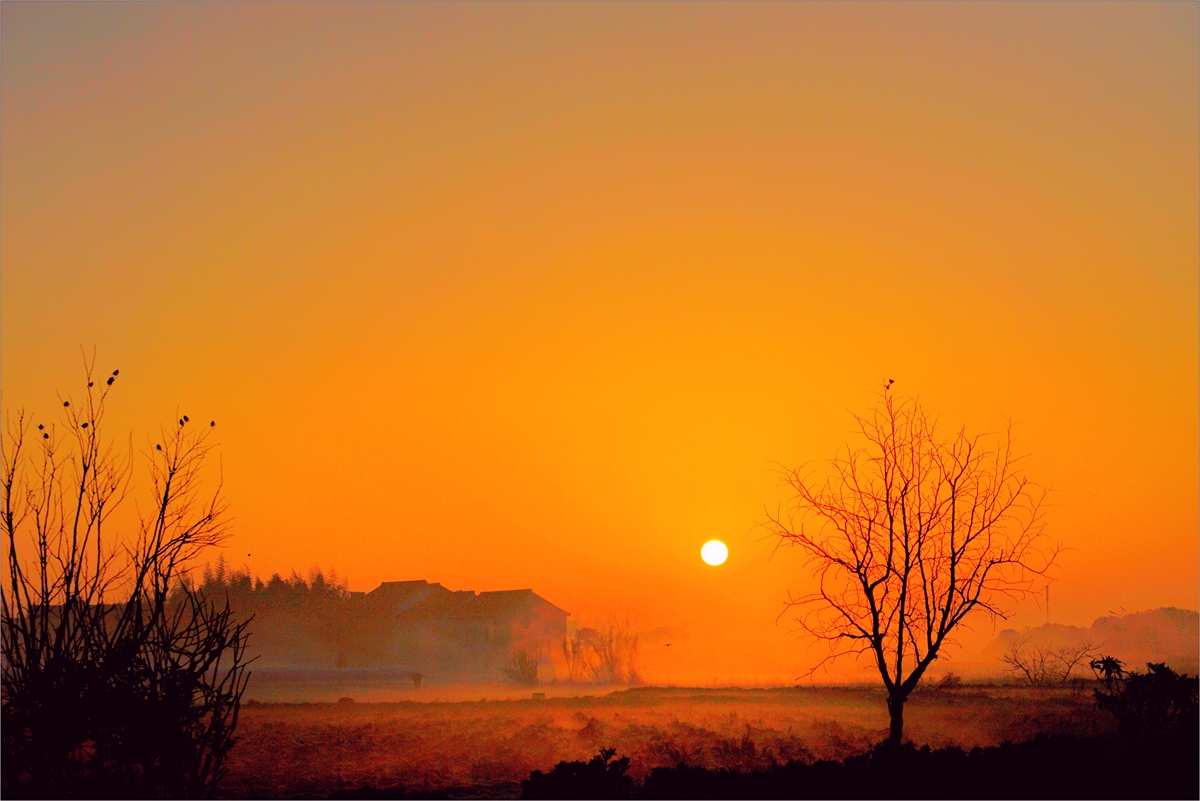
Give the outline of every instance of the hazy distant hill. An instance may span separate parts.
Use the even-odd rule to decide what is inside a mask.
[[[1200,660],[1200,615],[1197,611],[1167,607],[1141,612],[1100,617],[1089,628],[1051,624],[1022,630],[1006,629],[984,650],[984,658],[997,660],[1010,643],[1024,641],[1031,647],[1055,647],[1091,641],[1098,652],[1117,657],[1133,669],[1145,670],[1146,662],[1164,662],[1177,671],[1197,674]]]

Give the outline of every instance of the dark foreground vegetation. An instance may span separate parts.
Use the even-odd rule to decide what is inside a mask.
[[[641,785],[635,785],[626,773],[629,761],[617,758],[607,749],[589,762],[560,763],[548,775],[537,771],[522,785],[523,799],[578,798],[716,799],[730,798],[1196,798],[1200,788],[1196,738],[1164,750],[1129,751],[1113,740],[1064,736],[1038,738],[1030,742],[964,751],[960,748],[918,749],[909,744],[898,751],[882,745],[865,754],[837,762],[791,762],[768,770],[743,772],[683,766],[653,769]]]
[[[1063,735],[967,751],[954,747],[932,750],[907,744],[898,751],[883,744],[864,754],[841,761],[793,762],[749,772],[682,765],[671,768],[655,768],[638,784],[628,774],[629,760],[606,748],[589,761],[561,762],[549,773],[536,771],[520,785],[522,799],[777,799],[970,798],[1157,799],[1196,798],[1200,790],[1200,759],[1195,738],[1182,738],[1170,748],[1131,750],[1111,738],[1081,738]],[[449,788],[444,793],[364,788],[335,794],[333,799],[479,797],[465,788]]]

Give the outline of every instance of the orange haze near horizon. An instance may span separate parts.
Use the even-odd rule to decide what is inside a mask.
[[[177,412],[218,421],[225,489],[235,519],[225,558],[259,575],[334,566],[359,591],[385,580],[425,578],[458,590],[530,587],[583,622],[629,617],[639,629],[687,626],[692,657],[652,655],[651,678],[720,681],[785,680],[817,655],[779,615],[788,594],[811,585],[796,552],[777,552],[758,525],[783,497],[778,469],[831,457],[887,378],[938,412],[945,425],[992,431],[1012,419],[1030,477],[1053,486],[1048,533],[1066,547],[1051,593],[1054,621],[1085,625],[1109,610],[1198,605],[1199,191],[1197,4],[825,4],[9,3],[2,15],[2,404],[46,416],[81,383],[79,346],[99,349],[99,370],[121,369],[109,432],[141,444]],[[712,538],[729,544],[728,563],[703,565],[698,548]],[[1005,625],[1039,625],[1046,612],[1031,599]],[[962,652],[994,633],[982,620]]]

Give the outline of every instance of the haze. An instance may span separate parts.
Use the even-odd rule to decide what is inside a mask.
[[[1086,626],[1109,610],[1197,605],[1200,179],[1196,4],[417,4],[9,3],[2,4],[2,403],[46,416],[81,383],[80,346],[98,349],[100,370],[121,369],[110,432],[133,431],[136,446],[179,412],[218,421],[226,492],[236,519],[225,558],[261,576],[332,565],[360,591],[386,580],[427,579],[454,589],[532,588],[582,622],[630,617],[640,629],[687,627],[693,650],[679,658],[654,654],[651,679],[787,680],[814,655],[779,612],[810,581],[794,553],[776,552],[758,524],[783,497],[778,469],[831,457],[887,378],[940,413],[945,425],[992,431],[1013,419],[1030,476],[1053,486],[1048,533],[1067,547],[1052,589],[1054,622]],[[724,566],[705,566],[698,548],[712,538],[730,546]],[[1046,610],[1030,601],[1006,627],[1044,623]]]

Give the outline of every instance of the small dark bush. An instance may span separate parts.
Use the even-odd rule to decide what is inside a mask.
[[[522,784],[522,797],[530,799],[628,799],[632,797],[632,780],[627,774],[630,762],[628,757],[614,759],[615,749],[605,748],[587,762],[559,762],[548,775],[536,770]]]

